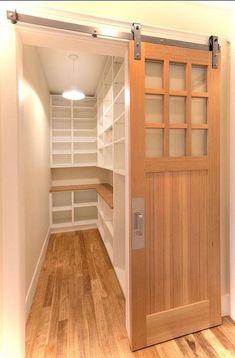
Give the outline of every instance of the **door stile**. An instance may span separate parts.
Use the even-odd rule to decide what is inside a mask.
[[[145,64],[144,45],[142,45],[142,60],[134,60],[133,54],[134,52],[134,43],[132,40],[129,45],[129,67],[130,89],[130,175],[130,226],[131,230],[130,237],[133,237],[133,231],[134,226],[132,202],[135,198],[145,198],[145,174],[144,170],[145,152],[145,146],[144,135],[145,131],[144,114],[144,66]],[[135,350],[146,346],[146,304],[145,300],[146,282],[146,273],[145,268],[146,264],[145,251],[145,247],[141,249],[132,249],[132,239],[130,245],[130,323],[131,349]]]
[[[208,282],[209,296],[211,301],[210,318],[211,326],[221,324],[221,302],[220,279],[220,148],[220,121],[219,117],[220,109],[219,99],[220,95],[220,70],[210,68],[208,72],[209,76],[209,88],[208,92],[211,93],[209,99],[210,103],[209,108],[210,112],[208,116],[209,120],[209,135],[208,139],[209,163],[209,221],[208,225],[209,237],[209,260],[208,264],[209,268],[209,275]]]

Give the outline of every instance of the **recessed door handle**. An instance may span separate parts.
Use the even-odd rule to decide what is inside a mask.
[[[138,212],[136,213],[135,214],[135,226],[136,234],[140,236],[143,235],[143,214]]]
[[[145,246],[145,236],[144,238],[145,230],[145,225],[144,202],[144,198],[142,197],[134,197],[136,198],[132,198],[132,249],[134,250],[143,249]]]

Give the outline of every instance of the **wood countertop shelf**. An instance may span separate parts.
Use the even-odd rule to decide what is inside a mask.
[[[90,190],[95,190],[112,209],[113,207],[113,187],[109,184],[105,183],[103,184],[90,184],[76,185],[56,186],[52,186],[50,190],[50,192],[56,192],[71,191]]]

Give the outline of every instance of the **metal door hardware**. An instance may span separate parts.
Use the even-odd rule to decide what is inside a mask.
[[[212,68],[218,68],[218,62],[220,47],[217,36],[210,36],[208,44],[196,43],[157,37],[158,36],[141,35],[141,29],[142,27],[140,23],[133,23],[130,30],[132,30],[127,32],[115,31],[111,28],[112,31],[103,31],[102,27],[95,27],[78,24],[76,23],[60,21],[47,18],[43,18],[35,16],[19,13],[15,10],[7,10],[7,17],[13,24],[22,23],[31,24],[33,25],[58,29],[80,33],[90,34],[93,38],[113,38],[125,40],[127,41],[134,40],[134,58],[137,60],[141,60],[141,41],[145,42],[178,47],[187,48],[205,51],[212,51]]]
[[[133,198],[132,201],[132,249],[141,249],[145,247],[144,226],[144,198]]]
[[[141,24],[139,23],[133,23],[132,26],[132,30],[134,42],[134,58],[137,60],[141,60]]]
[[[209,41],[210,52],[211,50],[212,52],[212,68],[217,69],[219,65],[219,60],[220,46],[218,40],[218,36],[210,36]]]

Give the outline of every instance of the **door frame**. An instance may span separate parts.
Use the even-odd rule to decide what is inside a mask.
[[[25,312],[24,265],[25,249],[23,240],[24,234],[24,229],[21,224],[23,220],[23,213],[20,209],[22,201],[22,191],[23,183],[20,182],[20,162],[18,149],[20,145],[20,122],[22,113],[19,101],[20,91],[19,81],[22,77],[22,43],[33,45],[37,35],[37,41],[44,36],[47,41],[51,41],[54,36],[64,34],[65,37],[72,37],[67,31],[56,30],[40,29],[34,26],[24,26],[18,25],[14,28],[4,16],[4,21],[0,26],[4,28],[6,32],[13,40],[7,42],[5,50],[12,60],[11,64],[15,66],[16,71],[12,72],[10,69],[10,63],[1,63],[3,73],[10,75],[14,84],[8,91],[0,89],[0,102],[1,138],[9,138],[10,133],[14,133],[15,143],[12,147],[9,156],[9,142],[2,140],[0,145],[1,165],[1,200],[4,204],[2,207],[1,229],[3,236],[2,245],[2,249],[0,253],[0,262],[3,257],[8,258],[3,261],[3,268],[0,272],[0,276],[2,283],[0,296],[4,293],[1,303],[5,316],[0,324],[0,328],[5,328],[6,333],[0,342],[0,351],[5,357],[10,353],[18,357],[24,357],[24,336]],[[17,11],[29,14],[35,16],[40,16],[51,19],[74,22],[74,13],[62,10],[48,9],[46,6],[28,5],[17,4]],[[146,25],[144,25],[144,34],[153,36],[156,32],[158,36],[173,38],[176,40],[182,40],[207,44],[208,40],[208,36]],[[130,29],[130,23],[126,21],[110,20],[106,18],[98,17],[76,13],[76,19],[79,23],[91,26],[103,25],[113,27],[117,30]],[[7,10],[11,10],[11,6],[16,6],[7,1],[4,8],[2,5],[3,12]],[[126,315],[127,320],[126,325],[128,333],[130,332],[129,315]],[[17,175],[12,175],[11,168],[18,168]],[[115,48],[117,48],[117,41],[108,40]],[[4,216],[12,219],[3,222]],[[4,103],[11,103],[11,106],[3,106]],[[8,237],[11,237],[11,245],[9,245]],[[78,35],[72,35],[77,38],[83,39]],[[18,223],[14,228],[12,222]],[[9,297],[14,297],[13,301],[9,300]],[[127,297],[127,307],[129,303],[129,297]],[[127,244],[127,250],[129,250],[129,241]],[[9,285],[9,277],[11,277],[11,284]],[[7,332],[11,334],[11,341]],[[129,281],[129,277],[127,273],[127,282]],[[4,156],[8,153],[7,160]],[[13,245],[16,250],[11,250]],[[8,183],[12,183],[10,189]],[[14,273],[12,270],[12,264],[14,268]],[[12,340],[13,335],[14,336],[14,344]],[[126,45],[125,40],[122,44]],[[120,41],[118,46],[120,49]],[[12,201],[15,205],[11,205]]]

